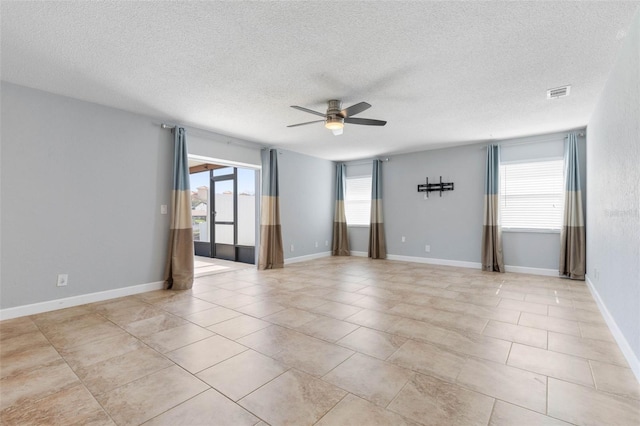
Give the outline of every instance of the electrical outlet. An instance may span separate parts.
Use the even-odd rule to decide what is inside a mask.
[[[325,242],[325,246],[328,246],[329,243],[327,239]]]
[[[68,282],[68,274],[58,274],[57,281],[57,287],[66,286]]]
[[[318,248],[319,246],[319,244],[317,240],[315,243],[315,247]]]
[[[425,245],[425,252],[429,253],[430,251],[430,245]]]
[[[406,237],[404,236],[401,237],[401,241],[402,243],[406,242]]]
[[[292,243],[290,246],[290,251],[293,252],[294,250],[294,246]]]

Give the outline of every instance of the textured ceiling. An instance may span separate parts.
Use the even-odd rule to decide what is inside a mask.
[[[114,107],[332,160],[345,160],[564,130],[586,125],[639,2],[236,2],[2,2],[2,80]],[[287,125],[320,118],[288,107],[294,104],[324,112],[327,99],[342,99],[345,106],[365,100],[374,106],[358,116],[389,121],[386,127],[346,126],[342,136],[333,136],[321,123],[290,129]],[[546,89],[572,84],[570,97],[547,101]]]

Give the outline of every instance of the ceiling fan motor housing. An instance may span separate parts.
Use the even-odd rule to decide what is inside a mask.
[[[341,114],[341,102],[338,100],[329,100],[327,109],[325,127],[332,130],[336,130],[341,129],[344,125],[344,119]]]
[[[340,114],[342,108],[341,107],[341,101],[337,100],[329,100],[328,103],[327,115],[336,115]]]

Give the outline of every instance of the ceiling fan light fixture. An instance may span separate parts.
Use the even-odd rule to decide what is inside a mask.
[[[325,123],[325,127],[328,129],[333,130],[338,130],[343,129],[344,125],[343,119],[339,117],[327,117],[327,119]]]

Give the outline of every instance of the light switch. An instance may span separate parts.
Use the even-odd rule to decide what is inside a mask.
[[[166,215],[167,213],[167,205],[161,205],[160,212],[161,214]]]

